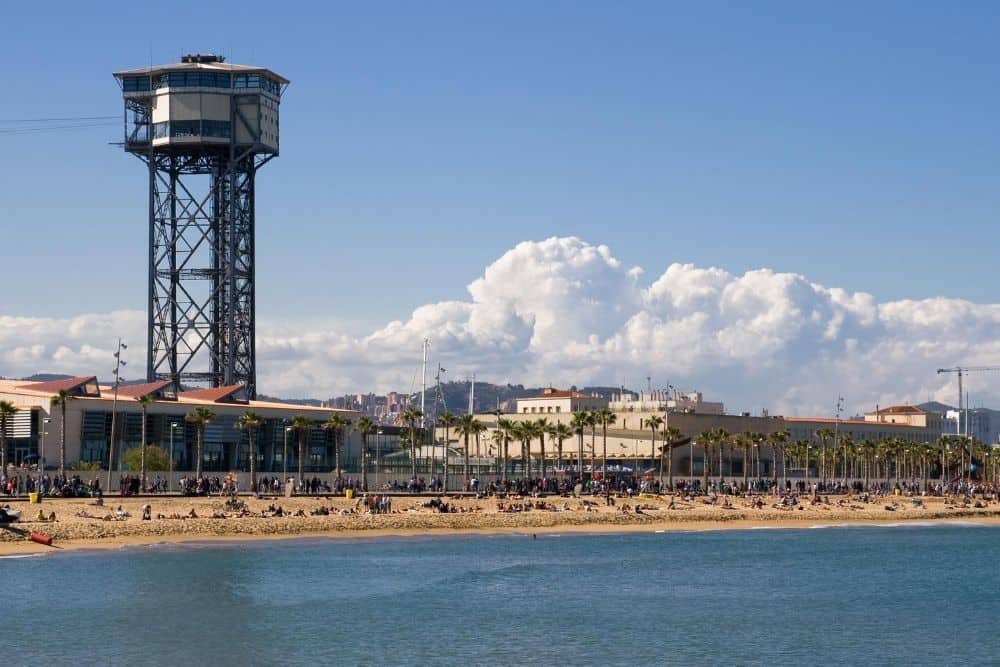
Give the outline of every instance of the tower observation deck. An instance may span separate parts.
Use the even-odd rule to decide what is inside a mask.
[[[147,380],[168,379],[180,384],[216,387],[243,384],[250,398],[256,397],[255,334],[254,187],[257,171],[279,153],[279,103],[289,81],[268,69],[227,63],[220,55],[185,55],[179,63],[113,73],[124,95],[124,149],[144,161],[148,171],[149,274],[148,283]]]

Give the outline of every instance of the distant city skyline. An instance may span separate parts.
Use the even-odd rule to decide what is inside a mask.
[[[115,337],[129,340],[130,372],[141,373],[145,338],[146,194],[142,165],[119,149],[121,99],[111,71],[175,61],[184,52],[221,51],[233,61],[268,66],[293,81],[282,104],[282,150],[257,192],[258,385],[264,394],[324,397],[353,390],[404,390],[414,386],[422,338],[432,338],[432,357],[456,373],[528,384],[681,384],[725,401],[734,410],[828,414],[841,394],[855,412],[877,403],[955,401],[954,379],[933,373],[940,366],[1000,363],[994,249],[1000,241],[996,118],[1000,7],[968,2],[959,9],[889,2],[873,6],[546,3],[338,6],[302,10],[250,2],[239,15],[222,6],[177,2],[170,13],[199,20],[139,33],[133,26],[162,24],[161,9],[66,5],[57,12],[23,3],[7,8],[0,52],[10,64],[0,119],[0,199],[5,251],[0,267],[0,375],[40,372],[107,373]],[[972,404],[1000,404],[1000,379],[994,374],[969,379]]]

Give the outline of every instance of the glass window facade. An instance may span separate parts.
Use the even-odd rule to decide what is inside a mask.
[[[122,79],[123,92],[134,92],[149,91],[151,87],[150,77],[146,76],[127,76]]]
[[[231,123],[227,121],[205,120],[160,122],[153,124],[153,139],[159,139],[168,137],[175,138],[201,136],[215,138],[224,138],[228,139],[231,135]]]
[[[153,82],[153,88],[157,89],[167,87],[195,87],[232,88],[232,76],[227,73],[223,73],[203,71],[179,71],[175,72],[162,73],[156,76]]]

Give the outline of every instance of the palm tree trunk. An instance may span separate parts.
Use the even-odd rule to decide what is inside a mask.
[[[204,430],[204,424],[199,423],[197,429],[197,437],[196,444],[197,448],[196,457],[196,480],[202,478],[202,463],[203,455],[202,457]]]
[[[143,403],[142,408],[141,433],[140,464],[140,493],[144,493],[146,488],[146,451],[147,429],[147,407]]]
[[[540,436],[541,468],[541,478],[544,480],[546,477],[546,467],[545,444],[545,438],[543,433]]]
[[[254,432],[255,428],[251,427],[248,432],[249,448],[249,467],[251,492],[256,493],[257,489],[255,443]]]
[[[467,431],[464,436],[464,461],[463,465],[464,469],[464,480],[465,490],[469,491],[470,481],[469,456],[469,434]]]
[[[450,440],[448,423],[446,421],[445,426],[445,438],[443,452],[443,468],[442,483],[445,494],[448,490],[449,472],[448,468],[449,466],[449,444]]]

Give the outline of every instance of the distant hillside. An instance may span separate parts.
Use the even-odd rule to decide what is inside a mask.
[[[497,409],[498,404],[506,411],[513,410],[513,402],[520,398],[540,395],[547,388],[543,387],[526,387],[522,384],[514,385],[509,384],[501,385],[477,381],[475,385],[474,404],[474,412],[479,413],[489,412]],[[466,414],[468,410],[470,382],[469,381],[441,383],[441,396],[447,409],[454,414]],[[619,387],[557,387],[557,389],[568,389],[587,394],[596,394],[608,399],[623,390]],[[437,402],[438,398],[437,385],[427,388],[426,401],[429,413],[443,412],[443,408]],[[416,392],[409,397],[413,404],[419,404],[420,393]]]
[[[294,398],[290,399],[268,396],[259,394],[256,400],[270,402],[289,404],[293,404],[306,405],[314,407],[322,407],[325,402],[318,399],[308,398]]]
[[[71,375],[52,373],[37,373],[28,377],[20,378],[28,382],[45,382],[66,379],[74,377]]]

